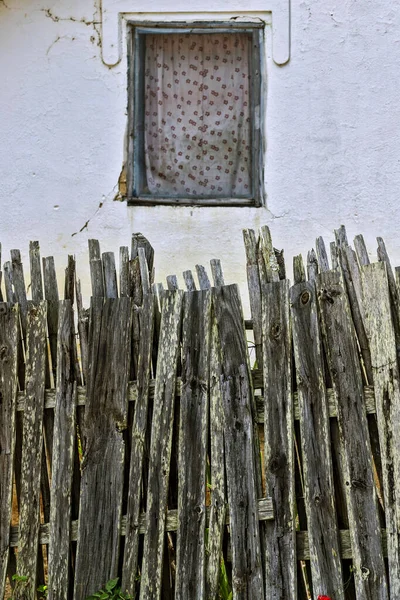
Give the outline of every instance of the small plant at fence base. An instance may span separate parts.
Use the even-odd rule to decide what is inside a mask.
[[[118,585],[119,577],[114,579],[110,580],[106,583],[105,588],[100,590],[89,596],[86,600],[131,600],[134,598],[127,593],[123,593]]]

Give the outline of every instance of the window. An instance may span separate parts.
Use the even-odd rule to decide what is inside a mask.
[[[207,26],[203,23],[184,27],[180,24],[172,25],[132,25],[130,62],[128,178],[128,201],[137,204],[228,205],[258,205],[262,204],[263,172],[262,166],[263,152],[260,128],[261,102],[261,56],[262,28],[249,23],[237,24],[215,24]]]

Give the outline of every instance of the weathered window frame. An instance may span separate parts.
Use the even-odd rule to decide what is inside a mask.
[[[263,129],[264,101],[262,90],[264,31],[262,23],[240,22],[198,22],[194,23],[154,22],[128,22],[128,137],[127,160],[127,200],[129,205],[170,205],[193,206],[262,206],[264,201],[264,160]],[[251,60],[251,139],[252,189],[249,197],[233,198],[176,197],[158,196],[141,193],[144,169],[143,165],[144,149],[144,38],[146,34],[163,33],[210,33],[211,29],[214,33],[251,33],[253,50]]]

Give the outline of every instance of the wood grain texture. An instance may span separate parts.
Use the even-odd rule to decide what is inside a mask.
[[[277,283],[268,284],[263,291],[262,306],[263,322],[264,406],[265,413],[264,426],[264,457],[266,488],[266,494],[272,498],[275,520],[265,525],[265,597],[272,600],[297,599],[297,572],[295,538],[295,484],[294,441],[293,437],[294,425],[291,364],[292,354],[288,279]]]
[[[266,283],[275,281],[279,281],[279,268],[272,242],[272,238],[270,230],[268,226],[263,226],[260,228],[259,247],[259,253],[263,260],[264,267],[264,271],[266,278]]]
[[[123,465],[124,453],[123,431],[127,426],[128,401],[127,396],[130,358],[131,298],[111,299],[92,298],[89,340],[88,384],[83,441],[83,451],[80,512],[74,595],[77,600],[83,599],[96,591],[109,580],[117,576],[124,473]]]
[[[173,292],[166,291],[163,301],[155,391],[150,453],[149,477],[147,495],[146,524],[144,543],[143,565],[140,592],[140,600],[159,600],[161,596],[161,583],[164,543],[165,523],[167,503],[171,449],[176,380],[176,369],[178,363],[183,292],[178,290]]]
[[[120,297],[130,296],[129,268],[129,250],[127,246],[122,246],[119,250],[119,281]]]
[[[72,306],[70,300],[60,301],[59,314],[56,395],[54,417],[54,433],[53,452],[49,532],[48,591],[48,600],[68,600],[70,538],[71,530],[71,496],[74,459],[74,453],[76,410],[76,377],[74,355],[74,331]]]
[[[40,253],[40,246],[38,241],[31,241],[29,245],[30,268],[31,282],[31,294],[33,302],[39,302],[43,300],[43,287],[41,266]]]
[[[262,598],[264,593],[259,524],[257,516],[257,477],[254,450],[254,439],[251,377],[249,370],[245,332],[242,311],[237,285],[213,288],[214,309],[217,321],[222,354],[221,377],[221,386],[225,427],[224,431],[227,486],[230,511],[230,520],[232,547],[232,584],[234,597],[240,600],[245,599]]]
[[[346,486],[356,594],[358,599],[373,600],[385,600],[389,598],[383,557],[377,500],[374,482],[371,448],[369,440],[368,426],[363,395],[363,384],[355,333],[350,307],[343,278],[339,271],[328,271],[317,277],[318,298],[330,372],[335,390],[340,438],[343,451],[343,468]]]
[[[335,509],[333,478],[330,445],[326,443],[330,438],[327,397],[324,382],[323,361],[314,285],[308,282],[295,285],[290,291],[290,296],[299,404],[304,483],[311,561],[313,592],[315,596],[326,594],[337,600],[344,600],[344,592],[340,559],[338,532]]]
[[[195,265],[197,275],[199,283],[199,286],[201,290],[208,289],[212,286],[211,285],[206,269],[203,265]]]
[[[179,289],[179,287],[177,277],[176,275],[170,275],[166,277],[167,284],[167,288],[169,291],[173,291]]]
[[[102,255],[103,277],[104,285],[104,292],[106,298],[118,298],[117,278],[115,262],[115,257],[113,252],[104,252]]]
[[[354,237],[354,243],[355,249],[360,266],[364,266],[370,264],[370,260],[364,239],[361,234]]]
[[[258,262],[258,245],[255,233],[252,229],[243,229],[243,236],[246,255],[246,261],[247,281],[249,293],[250,307],[253,326],[254,341],[256,358],[258,368],[262,370],[263,361],[262,342],[262,314],[261,285]]]
[[[221,261],[218,259],[211,259],[210,262],[211,269],[213,280],[214,286],[221,286],[225,284],[224,281],[224,277],[222,269]]]
[[[122,573],[122,589],[134,596],[135,591],[138,561],[139,533],[139,524],[143,467],[145,448],[145,441],[148,418],[149,389],[153,339],[155,302],[152,294],[146,294],[143,299],[143,304],[140,316],[140,334],[138,366],[137,396],[132,427],[132,434],[127,512],[126,525],[126,534]]]
[[[17,582],[14,592],[14,598],[34,600],[36,593],[36,582],[39,536],[39,513],[41,470],[43,439],[42,428],[44,405],[46,354],[46,301],[39,304],[30,305],[27,315],[26,366],[26,408],[23,421],[23,437],[21,471],[21,486],[19,528],[19,543],[17,561],[17,574],[26,577],[27,581]]]
[[[381,451],[388,551],[390,593],[392,598],[400,598],[400,439],[398,435],[400,428],[400,395],[399,372],[397,360],[396,338],[391,315],[390,295],[386,264],[381,262],[362,267],[361,271],[367,333],[370,345],[379,436]]]
[[[321,236],[316,239],[316,248],[317,256],[319,267],[320,272],[326,271],[330,269],[328,257],[324,241]]]
[[[319,267],[318,263],[317,256],[314,249],[310,249],[312,250],[308,252],[307,259],[307,276],[309,281],[315,281],[316,277],[318,273]]]
[[[17,370],[17,362],[19,339],[19,307],[0,303],[0,310],[0,444],[0,597],[4,598],[9,553],[10,535],[10,527],[12,511],[12,501],[13,471],[16,431]]]
[[[205,577],[206,559],[205,555],[206,499],[206,469],[207,457],[209,386],[211,315],[211,290],[185,293],[183,306],[182,369],[182,387],[180,404],[178,472],[178,512],[177,563],[175,591],[175,600],[185,600],[189,598],[196,600],[203,600],[205,595]]]
[[[304,264],[302,255],[301,254],[296,256],[293,259],[293,269],[294,283],[297,284],[305,281],[306,280],[306,276]]]
[[[57,359],[57,341],[58,319],[59,296],[57,280],[54,259],[53,257],[45,257],[43,260],[43,273],[45,300],[47,301],[47,319],[49,342],[52,366],[52,374],[55,382],[56,377]]]
[[[196,291],[196,287],[192,272],[191,270],[188,270],[183,272],[183,276],[185,283],[187,291],[191,292],[192,291]]]

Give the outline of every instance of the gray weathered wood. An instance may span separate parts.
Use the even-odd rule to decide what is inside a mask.
[[[127,246],[120,247],[119,260],[119,275],[120,297],[130,296],[129,269],[129,250]]]
[[[191,270],[188,270],[183,272],[183,276],[185,283],[187,291],[191,292],[192,291],[196,291],[196,287],[194,279]]]
[[[115,262],[115,257],[113,252],[104,252],[102,255],[103,275],[105,298],[118,298],[117,278]]]
[[[72,307],[74,303],[75,272],[76,270],[76,264],[75,259],[73,255],[68,255],[68,262],[67,266],[65,270],[64,295],[64,300],[70,300]]]
[[[355,586],[357,598],[365,600],[389,600],[383,556],[377,500],[375,490],[371,452],[363,391],[363,383],[358,354],[355,332],[345,288],[345,283],[339,271],[322,273],[317,279],[317,290],[330,371],[336,395],[338,420],[341,443],[343,447],[343,468],[346,486],[349,515],[349,525],[352,547]]]
[[[340,249],[344,249],[347,245],[348,247],[348,242],[346,230],[345,226],[343,224],[336,230],[334,230],[336,246]]]
[[[272,497],[274,512],[274,521],[266,524],[264,541],[265,545],[265,598],[276,600],[284,598],[297,599],[297,565],[295,541],[295,476],[293,427],[294,423],[291,368],[292,358],[289,296],[289,281],[268,284],[263,291],[262,306],[264,339],[263,337],[264,371],[264,409],[265,413],[264,426],[264,462],[267,495]]]
[[[104,297],[104,278],[103,267],[101,259],[100,246],[99,241],[94,239],[88,239],[89,256],[90,272],[91,277],[92,297]]]
[[[214,285],[215,286],[220,286],[225,285],[221,262],[219,259],[211,259],[210,262],[211,269]]]
[[[317,256],[314,249],[312,249],[312,250],[308,252],[307,259],[307,272],[308,280],[311,281],[315,281],[316,277],[318,273],[318,263]]]
[[[123,432],[126,428],[128,403],[127,394],[130,358],[131,298],[110,299],[92,298],[90,323],[87,398],[84,431],[80,512],[74,595],[77,600],[82,600],[96,591],[110,579],[117,576],[119,554],[120,528],[124,474],[124,449]]]
[[[279,279],[282,280],[286,279],[286,268],[284,256],[284,249],[279,250],[276,248],[274,248],[274,251],[278,267],[278,269]]]
[[[14,592],[14,598],[33,600],[36,596],[36,584],[39,532],[40,479],[42,458],[43,438],[42,426],[44,407],[46,353],[46,301],[39,304],[30,305],[27,315],[26,362],[26,393],[25,398],[26,406],[23,422],[23,439],[21,469],[21,488],[19,522],[19,542],[17,560],[17,574],[28,579],[17,582]]]
[[[138,365],[137,397],[132,427],[132,435],[130,463],[129,486],[126,525],[126,534],[122,574],[122,589],[134,596],[137,575],[139,538],[139,524],[144,453],[145,449],[145,439],[148,420],[149,389],[154,325],[155,302],[152,294],[146,294],[143,299],[143,306],[140,315],[140,334]]]
[[[290,291],[293,332],[300,415],[300,421],[304,484],[311,559],[311,566],[314,595],[325,594],[337,600],[344,600],[344,592],[341,568],[338,533],[335,510],[333,478],[330,445],[326,440],[330,440],[327,397],[324,382],[323,358],[318,321],[314,284],[306,282],[295,285]]]
[[[357,235],[354,239],[354,244],[357,256],[360,266],[364,266],[370,264],[370,261],[368,253],[363,236],[360,234],[361,235]]]
[[[322,237],[318,237],[316,240],[316,249],[319,268],[319,271],[322,272],[326,271],[330,269],[328,257],[324,241]]]
[[[43,300],[43,289],[42,276],[40,256],[40,246],[38,241],[31,241],[29,247],[30,264],[31,284],[31,297],[34,302],[39,302]]]
[[[217,596],[219,583],[221,554],[222,544],[227,511],[225,481],[224,448],[224,421],[221,390],[221,350],[216,319],[213,317],[211,333],[210,368],[209,384],[210,388],[210,451],[211,473],[211,507],[208,525],[207,561],[206,574],[206,600],[214,600]]]
[[[388,549],[390,598],[400,598],[400,537],[399,533],[400,513],[400,438],[398,434],[400,430],[400,394],[399,373],[397,361],[396,340],[391,314],[389,285],[385,263],[375,263],[362,267],[362,284],[366,316],[366,328],[370,346],[373,372],[377,417],[381,451]]]
[[[54,417],[54,435],[52,469],[51,496],[49,529],[48,596],[49,600],[67,600],[68,596],[70,542],[71,524],[71,496],[74,459],[76,387],[76,377],[74,357],[74,327],[72,306],[70,300],[60,301],[59,311],[57,372],[56,395]]]
[[[224,435],[228,497],[230,509],[230,526],[232,546],[232,579],[233,595],[237,600],[263,598],[263,580],[259,525],[257,517],[257,467],[255,463],[252,397],[252,388],[247,355],[247,346],[241,306],[237,285],[228,286],[213,288],[214,309],[217,321],[222,354],[221,386],[225,426]]]
[[[50,350],[52,365],[52,370],[54,381],[56,377],[57,355],[57,339],[58,319],[59,297],[54,258],[52,257],[43,258],[43,274],[45,298],[47,302],[47,318],[49,341]]]
[[[258,263],[258,258],[257,241],[255,233],[252,229],[243,229],[243,236],[246,255],[246,260],[247,280],[249,293],[251,316],[252,316],[254,340],[256,359],[258,368],[262,369],[263,352],[262,351],[262,332],[261,287]]]
[[[75,290],[77,307],[78,317],[78,329],[80,349],[83,377],[83,383],[86,383],[87,379],[88,343],[89,316],[88,311],[84,309],[83,304],[80,279],[76,278],[75,285]]]
[[[167,284],[167,288],[169,291],[173,291],[179,289],[179,285],[178,283],[177,276],[175,275],[170,275],[166,277]]]
[[[179,290],[172,292],[166,292],[163,301],[161,326],[152,427],[150,454],[149,477],[147,496],[146,521],[140,595],[140,600],[159,600],[161,596],[161,581],[164,545],[164,538],[165,528],[172,438],[176,377],[176,368],[178,363],[183,292]]]
[[[330,245],[331,262],[332,266],[332,270],[336,270],[338,268],[339,264],[338,255],[338,251],[339,249],[335,242],[331,242]]]
[[[211,285],[208,275],[204,266],[202,265],[197,265],[195,266],[199,284],[199,286],[201,290],[208,289],[212,286]]]
[[[154,250],[148,239],[140,233],[132,233],[131,248],[131,259],[136,258],[139,254],[138,250],[141,248],[144,250],[150,279],[150,284],[154,283]]]
[[[138,249],[138,254],[140,271],[142,291],[143,294],[147,294],[150,293],[151,285],[151,272],[149,268],[149,264],[146,257],[146,253],[144,248],[140,247]]]
[[[262,271],[266,277],[266,283],[275,281],[279,281],[279,268],[275,252],[273,247],[271,234],[268,226],[263,226],[260,228],[259,247],[259,254],[263,260],[264,268]]]
[[[23,335],[25,339],[27,313],[28,309],[24,275],[20,252],[19,250],[10,250],[12,269],[13,279],[13,283],[16,300],[20,306],[20,315]]]
[[[19,339],[19,307],[1,303],[0,308],[0,395],[1,399],[0,406],[0,598],[4,597],[5,591],[10,539],[10,527],[12,511],[13,470],[16,432],[17,377],[17,362]]]
[[[389,287],[391,302],[393,324],[395,332],[398,355],[400,355],[400,298],[394,274],[386,248],[384,241],[381,237],[377,238],[378,245],[377,252],[378,260],[385,263]]]
[[[182,371],[182,387],[180,405],[178,473],[178,519],[177,556],[175,594],[175,600],[185,600],[189,598],[196,600],[204,600],[206,563],[205,551],[206,505],[206,474],[208,427],[208,389],[210,362],[211,306],[211,290],[204,290],[185,294],[183,308]]]
[[[11,261],[5,262],[3,267],[4,273],[4,280],[6,293],[6,297],[7,303],[15,303],[15,297],[13,289],[12,280],[12,270]]]
[[[295,284],[300,283],[306,281],[306,276],[303,259],[302,255],[301,254],[296,256],[293,259],[293,270],[294,282]]]

